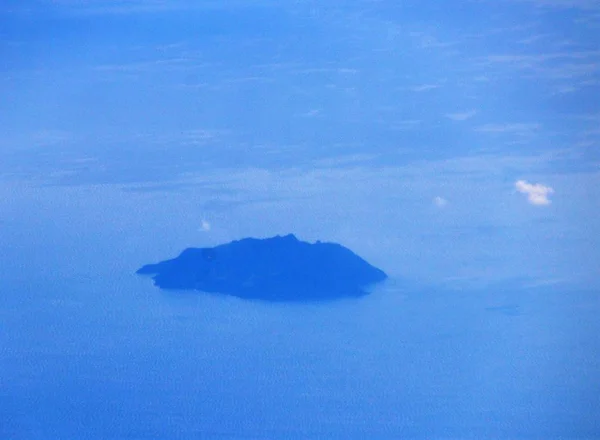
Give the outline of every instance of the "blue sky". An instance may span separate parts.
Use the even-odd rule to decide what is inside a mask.
[[[11,221],[7,213],[52,220],[52,207],[78,194],[84,200],[93,189],[99,210],[116,225],[134,221],[141,210],[160,223],[159,209],[178,213],[172,225],[185,231],[178,243],[214,244],[247,235],[264,236],[295,231],[301,238],[341,241],[392,274],[437,283],[487,282],[526,278],[531,284],[565,282],[598,286],[600,249],[600,101],[600,4],[594,0],[350,1],[121,1],[6,1],[0,5],[0,114],[4,221]],[[113,216],[114,203],[131,207],[131,218]],[[155,226],[139,229],[140,238],[150,239]],[[38,200],[54,196],[45,208]]]

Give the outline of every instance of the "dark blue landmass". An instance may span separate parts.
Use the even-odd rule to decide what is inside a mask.
[[[383,271],[371,265],[350,250],[338,244],[321,242],[311,243],[299,241],[294,234],[263,239],[247,238],[211,248],[191,248],[184,250],[177,258],[141,267],[136,273],[152,275],[155,285],[161,288],[193,290],[226,294],[243,298],[279,301],[284,300],[311,300],[361,296],[368,293],[367,287],[388,278]]]

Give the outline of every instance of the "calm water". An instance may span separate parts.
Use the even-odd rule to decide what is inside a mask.
[[[320,303],[276,304],[206,294],[159,291],[147,279],[132,274],[141,264],[174,255],[186,245],[205,245],[236,231],[198,232],[197,224],[173,213],[191,197],[182,191],[128,192],[116,187],[47,187],[7,184],[3,200],[1,327],[0,338],[0,438],[349,438],[450,437],[473,438],[593,438],[599,435],[600,346],[599,301],[597,292],[554,284],[533,286],[518,281],[466,287],[430,286],[401,277],[403,256],[393,260],[369,245],[355,250],[384,267],[394,277],[365,298]],[[260,227],[248,220],[244,227],[260,236]]]

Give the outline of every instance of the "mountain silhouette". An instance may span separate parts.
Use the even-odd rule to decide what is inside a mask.
[[[211,248],[191,248],[184,250],[177,258],[141,267],[136,273],[152,275],[155,286],[166,289],[189,289],[227,294],[243,298],[253,298],[277,301],[286,300],[309,300],[366,295],[364,288],[388,278],[384,272],[374,267],[348,249],[338,244],[318,242],[312,244],[298,240],[293,234],[263,239],[247,238]]]

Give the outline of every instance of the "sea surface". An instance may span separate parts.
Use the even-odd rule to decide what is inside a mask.
[[[598,438],[600,398],[600,301],[597,290],[557,283],[533,283],[521,278],[483,283],[442,282],[412,275],[402,267],[407,258],[399,248],[395,259],[375,246],[382,235],[373,235],[374,244],[354,239],[354,250],[392,275],[364,298],[306,303],[272,303],[197,292],[162,291],[154,287],[150,279],[133,274],[143,264],[174,256],[185,247],[210,245],[247,235],[266,236],[287,232],[288,223],[263,205],[256,207],[266,221],[227,208],[209,231],[201,229],[193,208],[195,197],[186,189],[172,188],[128,190],[114,185],[61,186],[13,181],[2,186],[0,333],[0,439],[298,438]],[[337,239],[334,228],[306,224],[291,231],[306,239]],[[238,222],[225,223],[225,218],[239,218]]]

